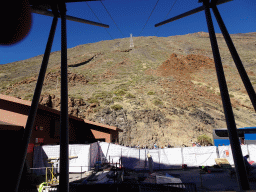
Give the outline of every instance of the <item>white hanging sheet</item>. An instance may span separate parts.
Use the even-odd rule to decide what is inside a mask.
[[[216,146],[207,146],[203,147],[189,147],[183,148],[183,152],[184,164],[187,164],[187,166],[197,167],[198,166],[211,166],[215,164],[215,158],[217,158]]]
[[[89,167],[90,145],[78,144],[72,144],[70,145],[69,146],[69,157],[73,157],[77,156],[77,158],[73,158],[69,160],[69,172],[75,172],[73,173],[88,171]],[[48,162],[47,164],[47,159],[54,158],[59,158],[60,154],[60,145],[44,145],[42,146],[36,146],[34,149],[33,168],[47,167],[51,167],[51,166]],[[59,173],[59,160],[52,160],[53,164],[53,166]],[[45,174],[45,169],[36,169],[35,168],[34,173],[39,174]]]

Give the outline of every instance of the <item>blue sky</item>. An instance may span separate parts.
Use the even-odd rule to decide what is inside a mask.
[[[154,25],[164,20],[175,0],[160,0],[143,31],[141,30],[145,24],[157,1],[158,0],[104,0],[103,3],[122,32],[123,36],[119,31],[100,2],[88,2],[89,6],[91,7],[102,23],[109,25],[108,31],[114,39],[129,37],[131,32],[135,36],[154,36],[163,37],[193,33],[201,31],[208,32],[204,12],[201,12],[173,22],[160,27],[155,28]],[[52,17],[32,13],[32,26],[28,36],[18,43],[11,46],[0,46],[0,64],[5,64],[16,61],[22,60],[43,54],[45,49],[52,21]],[[230,34],[252,32],[256,32],[256,4],[255,0],[235,0],[218,6],[220,12]],[[71,21],[67,21],[67,45],[69,49],[78,45],[97,42],[105,40],[111,40],[111,38],[104,28],[75,22]],[[67,3],[67,15],[78,17],[89,20],[99,22],[85,2],[78,3]],[[167,19],[202,5],[196,0],[177,0],[172,10],[168,15]],[[60,19],[59,19],[55,36],[52,48],[52,52],[60,50],[61,39],[60,32]],[[218,26],[212,13],[216,33],[220,33]]]

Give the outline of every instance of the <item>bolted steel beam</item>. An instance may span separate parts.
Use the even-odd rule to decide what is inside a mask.
[[[104,24],[96,22],[83,19],[71,16],[66,15],[66,19],[68,20],[82,23],[87,24],[93,25],[106,28],[109,28],[109,25]],[[45,9],[41,9],[33,6],[31,6],[31,12],[34,13],[35,13],[48,16],[52,16],[52,17],[54,16],[53,13]],[[60,17],[60,15],[57,16]]]
[[[217,21],[219,26],[221,30],[227,45],[229,49],[234,61],[239,73],[245,87],[249,96],[255,111],[256,111],[256,96],[255,91],[248,76],[240,58],[238,54],[230,36],[225,25],[219,12],[216,5],[212,5],[212,9]]]
[[[179,15],[172,18],[166,20],[159,23],[155,24],[155,27],[158,27],[163,25],[174,21],[185,17],[199,12],[204,10],[204,6],[200,6],[200,7],[194,9]],[[217,2],[217,6],[218,5],[232,1],[234,0],[220,0]]]
[[[69,151],[68,149],[69,145],[69,126],[68,107],[68,84],[67,75],[68,77],[67,70],[67,44],[66,23],[66,6],[65,2],[62,2],[58,4],[58,5],[61,18],[61,103],[60,124],[60,128],[61,126],[60,133],[60,176],[59,191],[64,192],[68,192],[69,190],[69,153],[68,155]]]

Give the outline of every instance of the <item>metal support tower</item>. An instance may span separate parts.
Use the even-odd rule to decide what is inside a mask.
[[[26,157],[27,151],[28,146],[32,132],[33,127],[36,115],[40,97],[43,84],[47,67],[51,51],[53,41],[56,29],[58,19],[57,14],[58,16],[58,12],[56,6],[53,6],[52,8],[54,16],[51,27],[50,32],[43,59],[37,82],[32,101],[26,125],[23,136],[23,138],[20,149],[20,153],[19,156],[21,160],[17,162],[18,165],[17,170],[17,174],[14,174],[14,179],[15,184],[10,186],[16,188],[12,191],[18,191],[19,186],[22,173]]]
[[[228,46],[234,61],[244,84],[248,93],[254,108],[256,108],[256,101],[255,92],[253,88],[246,72],[238,55],[223,21],[217,9],[216,5],[224,3],[231,1],[232,0],[211,0],[211,4],[208,0],[199,0],[200,4],[202,1],[203,6],[197,8],[187,12],[164,21],[159,23],[155,24],[155,28],[162,25],[176,20],[193,14],[204,10],[205,12],[206,19],[214,58],[217,76],[224,110],[232,152],[236,171],[237,179],[240,190],[249,190],[250,188],[246,171],[243,157],[237,131],[236,125],[228,92],[228,89],[222,64],[218,46],[215,33],[210,11],[210,8],[212,8],[218,23]]]
[[[227,45],[229,49],[234,61],[239,73],[245,87],[249,96],[255,111],[256,111],[256,96],[255,91],[248,76],[240,58],[238,54],[230,36],[225,25],[219,12],[217,8],[216,4],[210,4],[213,6],[211,6],[216,19],[221,30]]]
[[[36,86],[27,121],[20,149],[17,155],[20,160],[16,164],[14,178],[12,178],[13,181],[14,182],[8,185],[9,191],[18,191],[26,157],[28,145],[29,144],[36,115],[40,97],[44,79],[51,51],[51,49],[57,24],[58,18],[59,16],[61,19],[61,107],[60,122],[61,126],[60,135],[60,180],[59,191],[65,192],[69,192],[69,169],[68,146],[69,142],[68,117],[68,93],[67,70],[67,44],[66,23],[66,19],[70,20],[84,23],[98,26],[108,28],[109,26],[107,25],[78,18],[69,16],[66,15],[66,6],[65,1],[58,1],[58,3],[53,2],[51,5],[52,12],[46,11],[48,10],[43,10],[32,7],[32,11],[39,14],[51,16],[54,16],[43,59]]]
[[[58,4],[58,5],[61,18],[61,104],[60,125],[61,129],[60,130],[60,176],[59,191],[68,192],[69,190],[69,149],[68,151],[69,143],[69,127],[68,118],[69,120],[68,113],[68,84],[67,75],[68,77],[67,70],[67,45],[66,24],[66,6],[65,2],[62,2]]]
[[[224,111],[228,130],[231,147],[232,152],[234,161],[235,167],[238,183],[240,190],[248,190],[250,189],[246,171],[242,153],[237,131],[236,125],[234,117],[227,86],[224,72],[222,64],[218,46],[216,37],[210,11],[210,7],[209,0],[203,0],[203,4],[205,8],[205,14],[209,33],[215,64],[216,71],[219,84]]]
[[[133,48],[134,46],[132,36],[132,34],[130,34],[130,48]]]

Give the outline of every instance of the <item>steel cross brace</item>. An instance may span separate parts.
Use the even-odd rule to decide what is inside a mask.
[[[216,4],[212,4],[212,9],[219,26],[221,30],[227,45],[229,49],[237,68],[241,78],[249,96],[255,111],[256,111],[256,96],[255,91],[248,76],[240,58],[238,54],[230,36],[225,25],[217,8]]]
[[[18,191],[19,186],[23,170],[27,152],[28,144],[29,144],[36,115],[40,97],[47,67],[54,37],[56,29],[58,19],[57,16],[57,10],[56,6],[52,6],[53,14],[55,15],[53,19],[52,24],[49,35],[46,47],[39,74],[37,82],[32,101],[24,132],[19,154],[20,160],[17,164],[17,175],[13,174],[17,177],[14,178],[15,185],[12,186],[15,188],[13,191]]]
[[[54,16],[43,59],[36,86],[27,121],[20,149],[20,153],[18,155],[21,160],[17,164],[17,174],[14,175],[17,176],[13,179],[15,184],[10,186],[14,188],[10,191],[18,191],[22,173],[26,157],[28,145],[30,140],[35,119],[38,107],[39,101],[46,72],[52,45],[57,24],[58,17],[61,17],[61,104],[60,123],[61,127],[60,132],[60,176],[59,191],[65,192],[69,192],[69,166],[68,149],[69,139],[68,106],[68,85],[67,76],[68,78],[67,69],[67,45],[66,22],[67,19],[75,21],[107,28],[110,26],[103,24],[82,19],[66,15],[66,6],[65,1],[56,3],[58,4],[52,3],[51,7],[52,9],[52,13],[46,10],[35,9],[31,8],[33,12],[45,15]]]
[[[242,153],[240,145],[235,121],[230,100],[227,86],[224,72],[222,64],[218,46],[215,33],[210,11],[209,0],[203,0],[203,4],[205,9],[205,14],[209,33],[215,64],[216,71],[219,84],[224,111],[228,130],[230,143],[234,161],[236,172],[238,183],[240,190],[249,190],[250,188],[248,180],[244,162]]]
[[[166,20],[156,24],[155,23],[155,27],[159,27],[160,26],[174,21],[185,17],[199,12],[204,10],[204,6],[200,6],[200,7],[194,9],[179,15],[172,18]],[[232,0],[218,0],[217,5],[218,5],[229,2],[230,1],[234,1]]]
[[[67,71],[67,46],[66,23],[66,7],[65,2],[58,4],[58,8],[60,12],[61,18],[61,113],[60,118],[61,122],[60,139],[60,191],[67,192],[69,191],[69,171],[68,146],[69,142],[68,125],[68,94]],[[29,113],[25,129],[21,146],[21,150],[20,157],[22,157],[19,163],[19,167],[15,185],[13,185],[16,189],[12,191],[18,191],[20,181],[26,157],[27,150],[31,135],[36,115],[40,97],[44,79],[48,63],[52,45],[57,24],[58,14],[57,5],[54,5],[52,8],[54,16],[46,48],[44,56],[39,74],[37,83],[34,94]]]
[[[239,140],[236,126],[229,96],[223,68],[220,55],[218,46],[213,25],[210,11],[210,7],[212,8],[218,23],[228,46],[234,61],[244,84],[248,93],[255,110],[256,110],[256,95],[248,76],[244,68],[231,39],[223,21],[216,6],[217,5],[231,0],[212,0],[210,4],[208,0],[199,0],[199,2],[203,2],[203,6],[197,8],[185,13],[180,15],[164,21],[155,25],[157,27],[162,25],[193,14],[203,10],[205,10],[205,13],[209,34],[212,48],[215,64],[221,95],[224,110],[228,131],[232,151],[233,155],[237,177],[238,182],[240,190],[246,190],[250,189],[245,167]]]

